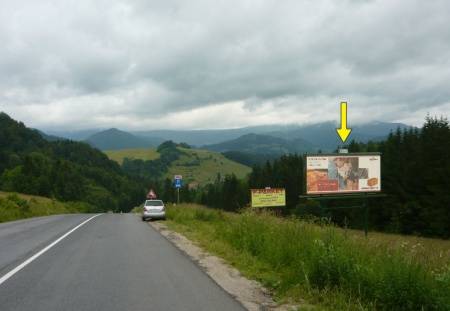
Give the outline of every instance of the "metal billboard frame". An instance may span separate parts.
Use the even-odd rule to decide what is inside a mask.
[[[364,230],[366,238],[368,234],[368,224],[369,212],[368,199],[375,198],[385,197],[388,195],[381,193],[382,189],[374,191],[344,192],[339,193],[333,192],[329,193],[307,194],[307,156],[340,156],[344,157],[359,156],[368,156],[372,155],[376,156],[380,156],[380,178],[381,180],[382,172],[381,162],[382,152],[360,152],[358,153],[317,153],[309,154],[307,153],[303,155],[304,179],[303,177],[304,182],[303,191],[304,195],[299,195],[300,199],[304,199],[312,201],[318,201],[320,209],[323,211],[341,209],[362,209],[364,213]],[[328,201],[337,200],[347,200],[349,199],[360,199],[362,203],[352,206],[342,206],[328,207]]]

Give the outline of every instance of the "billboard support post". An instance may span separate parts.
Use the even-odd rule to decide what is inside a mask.
[[[333,210],[340,209],[363,209],[363,217],[364,231],[366,238],[368,235],[368,227],[369,211],[368,200],[372,198],[378,198],[385,197],[388,195],[378,193],[370,194],[367,193],[363,194],[352,194],[329,196],[331,195],[301,195],[299,198],[318,202],[322,213]],[[348,200],[352,200],[356,199],[361,200],[359,204],[348,206],[350,205],[340,206],[328,206],[329,201],[338,200]]]
[[[365,236],[367,239],[368,233],[368,216],[369,212],[368,209],[367,198],[364,198],[362,202],[364,211],[364,228]]]

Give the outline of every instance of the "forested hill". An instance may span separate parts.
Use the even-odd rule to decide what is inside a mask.
[[[44,139],[38,131],[27,128],[23,123],[17,122],[4,113],[0,113],[0,190],[11,191],[56,198],[63,201],[85,201],[95,206],[100,210],[129,210],[142,200],[144,192],[142,185],[125,175],[117,163],[108,159],[106,155],[84,143],[65,140],[50,142]]]

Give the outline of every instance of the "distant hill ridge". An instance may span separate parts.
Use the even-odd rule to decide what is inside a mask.
[[[318,124],[300,125],[272,125],[249,127],[234,129],[204,130],[159,130],[128,132],[113,128],[106,130],[89,130],[66,132],[48,132],[52,134],[61,137],[78,140],[85,140],[90,144],[102,150],[113,150],[155,147],[164,141],[171,140],[177,143],[185,142],[193,146],[207,146],[218,150],[216,145],[224,143],[227,145],[234,144],[229,142],[244,136],[241,141],[250,139],[249,134],[266,136],[263,140],[261,136],[258,143],[254,142],[252,149],[256,149],[260,153],[276,149],[283,150],[298,150],[302,151],[311,149],[327,151],[332,151],[341,143],[335,131],[337,124],[333,122],[323,122]],[[410,127],[402,123],[372,122],[365,124],[350,126],[353,130],[349,138],[362,142],[370,140],[380,140],[384,138],[392,131]],[[270,142],[268,150],[263,150],[267,147],[258,147],[257,144],[266,144]],[[267,136],[284,139],[277,142]]]
[[[332,151],[342,144],[336,133],[336,125],[332,122],[328,122],[301,127],[293,127],[262,134],[247,134],[235,139],[216,144],[202,146],[206,149],[224,153],[235,152],[240,152],[239,157],[252,154],[257,155],[266,155],[268,159],[273,155],[279,155],[291,153],[318,152],[318,150],[327,151]],[[387,137],[388,134],[398,128],[406,128],[406,125],[399,123],[387,123],[377,122],[364,125],[354,126],[348,141],[355,140],[361,142],[366,142],[370,140],[381,140]]]
[[[278,154],[297,153],[310,151],[316,149],[311,143],[300,138],[296,138],[295,141],[291,141],[278,137],[261,134],[246,134],[236,139],[217,144],[204,146],[205,149],[220,152],[238,151],[243,152],[259,154]]]
[[[115,128],[112,128],[107,130],[96,133],[88,137],[85,141],[91,145],[101,150],[117,150],[124,149],[141,148],[154,147],[161,143],[163,140],[159,138],[149,137],[139,137],[132,134]]]

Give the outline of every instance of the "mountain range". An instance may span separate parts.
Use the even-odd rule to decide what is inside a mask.
[[[287,140],[283,138],[264,134],[255,134],[246,134],[235,139],[226,141],[221,143],[203,146],[204,149],[219,152],[237,151],[256,154],[276,154],[299,153],[311,151],[317,149],[311,143],[301,138],[296,138],[292,140]]]
[[[94,129],[72,130],[50,130],[52,129],[39,131],[42,133],[45,133],[46,135],[56,137],[63,138],[75,141],[83,141],[89,138],[90,136],[103,131],[106,129],[96,128],[98,129]]]
[[[165,140],[160,138],[137,136],[132,134],[124,131],[119,130],[115,128],[112,128],[107,130],[96,133],[88,137],[85,141],[89,144],[101,150],[115,150],[137,148],[144,148],[155,147],[162,143]]]
[[[102,150],[117,150],[121,149],[154,147],[167,140],[171,140],[178,143],[183,142],[195,146],[214,151],[223,152],[237,151],[252,154],[277,154],[311,152],[320,150],[325,151],[333,151],[341,144],[336,132],[337,125],[333,122],[323,122],[309,125],[271,125],[231,129],[209,130],[159,130],[127,132],[112,128],[107,130],[89,130],[66,132],[61,131],[57,132],[53,131],[46,132],[47,135],[62,137],[74,140],[82,140]],[[410,127],[401,123],[373,122],[354,126],[348,141],[354,140],[364,142],[371,140],[382,140],[393,130]]]

